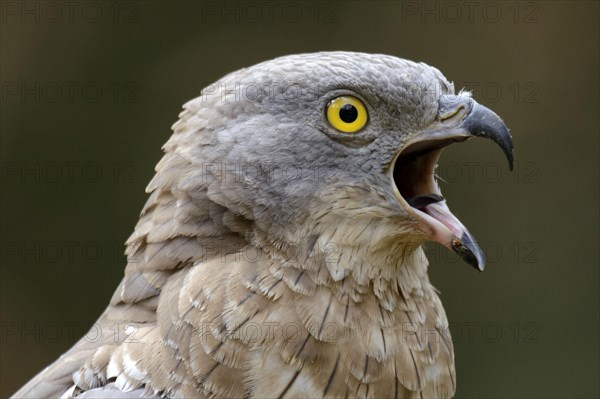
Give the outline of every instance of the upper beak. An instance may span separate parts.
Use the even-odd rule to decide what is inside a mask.
[[[453,108],[453,106],[455,111],[459,107],[466,107],[468,113],[459,126],[468,135],[475,137],[481,137],[490,139],[497,143],[504,153],[508,161],[511,172],[514,166],[513,141],[508,129],[499,116],[488,108],[478,103],[469,97],[452,95],[444,95],[439,101],[439,108],[438,117],[444,117],[439,113],[444,113]]]
[[[497,114],[486,107],[475,102],[469,95],[445,95],[440,98],[438,114],[434,123],[427,129],[416,134],[403,149],[394,163],[393,178],[404,203],[419,222],[421,229],[434,240],[453,250],[464,260],[480,271],[484,270],[485,260],[482,251],[472,235],[450,211],[433,178],[435,168],[442,148],[454,142],[464,141],[472,137],[488,138],[498,144],[504,153],[512,170],[514,162],[512,139],[508,129]]]

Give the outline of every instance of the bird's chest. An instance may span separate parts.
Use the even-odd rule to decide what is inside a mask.
[[[210,395],[233,397],[408,397],[425,393],[435,397],[448,397],[454,392],[454,363],[452,345],[447,334],[446,316],[437,295],[427,283],[413,296],[401,295],[400,289],[386,296],[339,287],[312,285],[303,280],[307,276],[300,271],[291,270],[290,274],[273,274],[268,265],[236,263],[235,268],[225,269],[216,263],[207,265],[184,278],[184,295],[180,295],[178,312],[185,321],[182,326],[195,325],[199,329],[172,339],[187,344],[179,353],[188,354],[189,371],[198,383],[197,389]],[[216,280],[208,286],[217,288],[211,291],[206,290],[198,295],[195,272],[199,278]],[[382,305],[383,300],[394,301],[395,307]]]
[[[436,397],[450,396],[454,391],[454,360],[445,315],[437,300],[430,303],[421,298],[418,303],[406,304],[392,312],[384,310],[376,300],[366,300],[359,306],[348,305],[326,290],[318,290],[310,295],[296,296],[286,301],[274,301],[269,310],[270,315],[240,327],[236,339],[256,337],[255,342],[248,345],[248,369],[244,377],[252,397],[405,397],[418,396],[423,392]]]

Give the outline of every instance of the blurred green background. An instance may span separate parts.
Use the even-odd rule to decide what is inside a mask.
[[[1,21],[1,146],[2,168],[1,211],[1,397],[6,397],[76,341],[103,310],[121,278],[124,265],[123,246],[148,195],[143,192],[183,103],[199,94],[201,89],[230,71],[281,55],[322,50],[348,50],[390,54],[434,65],[459,87],[471,88],[477,100],[495,110],[513,131],[518,168],[510,175],[498,147],[479,139],[446,150],[439,173],[449,182],[441,187],[453,210],[477,237],[489,257],[486,273],[477,273],[439,246],[429,246],[431,280],[440,289],[455,342],[459,398],[579,398],[599,396],[598,154],[599,142],[599,3],[595,1],[501,2],[391,2],[385,1],[275,2],[109,1],[77,2],[3,1]]]

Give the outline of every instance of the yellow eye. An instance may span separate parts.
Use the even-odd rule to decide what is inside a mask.
[[[358,131],[366,125],[368,118],[367,110],[363,103],[357,98],[350,96],[340,96],[330,101],[327,106],[326,113],[327,119],[332,126],[339,131],[347,133],[354,133]]]

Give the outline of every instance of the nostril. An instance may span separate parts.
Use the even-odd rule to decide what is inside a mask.
[[[473,101],[468,92],[462,92],[458,95],[442,95],[439,100],[439,106],[437,116],[437,121],[444,121],[457,116],[458,114],[467,115],[472,106]]]
[[[465,110],[465,106],[464,105],[460,105],[460,106],[452,110],[448,110],[448,111],[443,113],[439,113],[439,120],[443,122],[444,121],[452,118],[461,112]]]

